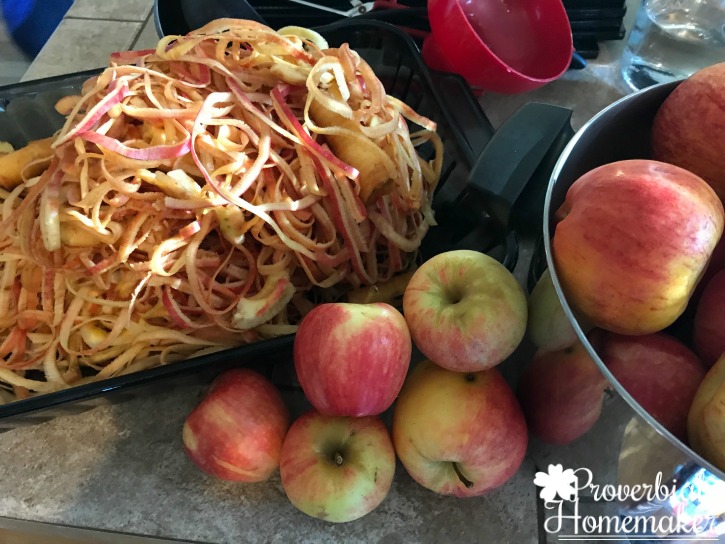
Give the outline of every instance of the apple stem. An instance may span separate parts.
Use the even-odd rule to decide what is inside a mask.
[[[474,483],[466,478],[462,473],[457,463],[453,462],[452,464],[455,472],[459,479],[464,485],[465,487],[470,489],[470,488],[474,486]]]
[[[335,452],[334,459],[335,464],[338,466],[342,466],[343,462],[343,457],[339,452]]]

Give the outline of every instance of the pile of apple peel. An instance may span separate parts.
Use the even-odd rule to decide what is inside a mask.
[[[725,121],[725,62],[701,70],[677,86],[658,109],[651,129],[652,159],[630,160],[605,164],[582,175],[568,190],[565,201],[557,212],[552,247],[554,265],[567,301],[604,365],[631,397],[667,431],[721,470],[725,470],[725,241],[723,237],[725,185],[725,141],[713,137]],[[561,306],[548,271],[529,297],[529,336],[539,349],[532,364],[525,370],[519,393],[531,432],[545,442],[566,444],[586,434],[598,421],[608,383],[577,337]]]

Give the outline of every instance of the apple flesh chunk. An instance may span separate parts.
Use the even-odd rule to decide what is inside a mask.
[[[577,334],[567,316],[556,292],[549,270],[547,268],[539,279],[528,299],[528,317],[527,334],[530,340],[542,351],[560,351],[578,342]],[[591,327],[586,323],[579,319],[581,325],[587,333]]]
[[[528,435],[523,413],[513,392],[498,371],[494,369],[472,373],[458,373],[440,367],[429,361],[423,361],[414,368],[404,386],[394,408],[392,434],[396,452],[410,476],[421,485],[438,493],[463,497],[477,496],[502,485],[512,477],[521,465],[526,452]]]
[[[332,522],[346,522],[360,518],[375,509],[386,497],[392,484],[395,470],[395,452],[387,429],[380,419],[373,416],[357,418],[327,416],[313,410],[304,414],[291,425],[283,444],[280,463],[281,482],[288,497],[294,506],[309,516]]]
[[[708,372],[698,389],[689,412],[688,421],[688,434],[691,446],[694,450],[721,470],[725,470],[725,352]]]
[[[385,303],[364,304],[342,303],[320,304],[306,315],[299,327],[294,339],[294,361],[298,379],[307,398],[314,407],[323,414],[356,417],[380,414],[392,405],[402,386],[409,367],[412,349],[412,342],[405,319],[396,309]]]
[[[695,350],[709,369],[725,351],[725,268],[712,277],[701,294],[696,311],[693,324],[693,338]]]
[[[678,340],[662,333],[634,337],[608,333],[603,340],[603,347],[600,351],[601,358],[618,382],[651,416],[678,438],[685,441],[687,430],[687,414],[696,392],[705,375],[705,367],[693,352]]]
[[[722,203],[709,185],[693,174],[676,166],[649,160],[627,160],[608,164],[594,169],[580,177],[569,189],[564,203],[557,213],[558,222],[553,239],[553,255],[557,273],[568,299],[576,310],[588,318],[595,326],[620,334],[641,335],[659,331],[670,325],[682,314],[723,230],[724,214]]]
[[[538,351],[530,365],[526,368],[519,384],[518,395],[530,432],[543,442],[551,444],[568,444],[580,437],[590,430],[600,417],[605,391],[609,384],[580,341],[560,351]]]
[[[496,260],[482,253],[466,250],[456,250],[436,255],[422,264],[412,277],[404,293],[403,302],[404,314],[415,344],[425,356],[444,368],[462,372],[474,372],[493,367],[511,355],[524,337],[527,320],[527,302],[523,290],[511,273]]]
[[[725,86],[725,63],[718,63],[700,70],[679,84],[665,100],[657,112],[652,127],[652,154],[655,159],[682,167],[701,177],[711,185],[721,199],[725,200],[725,140],[719,136],[725,123],[725,97],[722,91]]]
[[[277,470],[282,443],[289,424],[289,415],[280,393],[272,383],[259,373],[248,369],[226,371],[214,381],[207,395],[187,418],[183,428],[183,443],[186,454],[203,472],[224,480],[244,482],[258,482],[266,480]]]

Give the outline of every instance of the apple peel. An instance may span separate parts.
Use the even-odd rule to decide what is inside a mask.
[[[252,329],[268,321],[290,302],[295,293],[294,286],[286,273],[277,273],[269,277],[260,291],[252,297],[240,299],[233,317],[233,324],[242,331]]]

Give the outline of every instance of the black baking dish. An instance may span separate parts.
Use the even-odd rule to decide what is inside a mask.
[[[382,80],[388,93],[402,99],[417,111],[435,121],[445,146],[445,166],[434,206],[440,210],[450,209],[465,186],[476,158],[493,134],[491,126],[464,81],[457,76],[429,73],[411,39],[393,26],[375,21],[356,20],[337,23],[318,29],[333,46],[346,42],[363,56]],[[259,342],[200,357],[8,403],[0,407],[0,431],[48,420],[58,415],[81,412],[91,407],[132,397],[148,387],[168,388],[179,379],[207,380],[227,368],[240,365],[253,366],[266,372],[281,387],[295,383],[289,365],[293,336],[289,335]],[[78,92],[82,82],[99,70],[95,70],[0,88],[0,138],[20,147],[32,139],[47,137],[60,127],[64,119],[52,108],[59,97]],[[477,249],[488,252],[508,265],[512,263],[511,253],[515,248],[496,227],[492,219],[482,212],[472,221],[488,226],[481,231],[489,234],[474,242]],[[427,241],[422,251],[430,254],[452,246],[455,237],[442,221],[436,236]],[[442,213],[450,219],[454,214]]]

